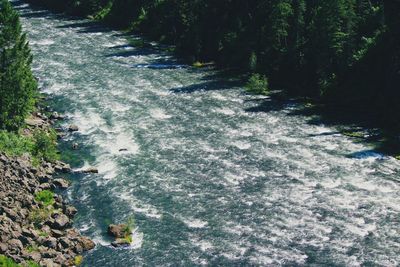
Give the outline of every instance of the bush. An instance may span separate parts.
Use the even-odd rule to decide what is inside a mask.
[[[46,207],[54,204],[54,193],[48,190],[44,190],[35,194],[35,200],[39,202],[44,206]]]
[[[53,162],[57,160],[59,160],[60,157],[58,153],[56,139],[57,141],[57,136],[54,130],[50,129],[49,131],[36,130],[33,135],[34,143],[33,151],[32,151],[34,156],[40,159],[47,160],[45,161]]]
[[[1,255],[0,256],[0,267],[40,267],[40,265],[32,261],[27,261],[26,264],[22,265],[16,263],[11,259],[5,256]]]
[[[30,153],[32,150],[34,146],[34,142],[29,138],[24,136],[21,136],[15,133],[9,132],[2,130],[4,131],[0,131],[0,151],[1,151],[11,156],[20,156],[24,153]]]
[[[19,265],[17,264],[11,259],[5,256],[1,255],[0,256],[0,266],[3,267],[19,267]]]
[[[258,74],[253,74],[249,79],[246,85],[246,88],[247,92],[254,94],[265,95],[267,95],[269,91],[269,85],[268,80],[266,77],[266,76]]]
[[[83,261],[83,257],[80,255],[76,256],[75,256],[74,260],[74,264],[75,266],[79,266],[81,265]]]
[[[50,217],[53,211],[53,209],[49,209],[46,207],[44,208],[40,208],[32,210],[29,215],[29,220],[36,226],[37,226],[41,225],[44,221]],[[39,231],[39,236],[47,237],[48,235],[47,233]]]
[[[59,160],[60,156],[59,156],[56,144],[57,137],[54,130],[45,131],[41,130],[37,130],[34,132],[32,137],[22,135],[12,132],[1,130],[0,133],[0,151],[5,153],[11,156],[20,156],[25,153],[31,154],[32,158],[32,162],[37,165],[43,160],[47,161],[52,162]]]

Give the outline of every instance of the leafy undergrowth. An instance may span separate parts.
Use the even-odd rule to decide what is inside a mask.
[[[25,264],[18,264],[16,263],[11,259],[5,256],[1,255],[0,256],[0,267],[40,267],[40,265],[32,261],[25,262],[27,263]]]
[[[56,133],[52,130],[45,131],[43,130],[35,130],[32,135],[23,135],[18,133],[10,132],[2,130],[0,133],[0,152],[3,152],[10,156],[21,156],[27,152],[31,157],[33,165],[38,165],[42,160],[53,162],[60,159],[59,154],[57,147],[56,140]]]

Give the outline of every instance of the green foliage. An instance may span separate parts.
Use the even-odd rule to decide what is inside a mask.
[[[12,7],[8,0],[1,0],[0,5],[0,97],[0,129],[16,130],[23,125],[25,117],[33,110],[37,95],[37,84],[31,72],[31,66],[32,58],[26,37],[22,32],[22,28],[19,19],[18,13]]]
[[[53,211],[51,208],[47,207],[43,207],[35,209],[34,209],[30,212],[29,216],[29,220],[36,226],[38,226],[42,224],[45,220],[49,218],[51,215]],[[43,232],[39,232],[40,237],[41,236],[46,237],[49,235],[47,233]]]
[[[35,262],[30,260],[31,261],[27,261],[25,265],[27,266],[25,267],[40,267],[40,265],[39,264]]]
[[[26,251],[30,253],[34,252],[38,252],[39,251],[39,247],[35,244],[33,245],[31,245],[26,248]]]
[[[32,261],[28,261],[24,264],[21,265],[16,263],[11,259],[3,255],[0,255],[0,267],[40,267],[40,265]]]
[[[0,131],[0,151],[4,152],[9,155],[12,156],[20,156],[25,153],[29,153],[33,150],[34,144],[33,140],[27,137],[19,135],[15,133],[9,132],[2,130],[4,131]]]
[[[56,132],[52,129],[47,130],[49,131],[36,130],[33,135],[34,145],[32,153],[37,158],[42,159],[46,161],[53,162],[60,159],[57,148],[57,137]]]
[[[54,193],[48,190],[44,190],[35,194],[35,200],[39,202],[44,206],[46,207],[54,204]]]
[[[1,255],[0,256],[0,266],[3,267],[19,267],[21,266],[16,263],[11,259],[5,256]]]
[[[36,130],[32,136],[26,136],[12,132],[8,132],[0,129],[0,151],[4,152],[11,156],[20,156],[25,153],[31,154],[33,165],[37,165],[43,160],[53,162],[59,160],[60,156],[59,156],[56,144],[56,133],[52,130],[46,131],[40,130]]]
[[[76,266],[80,266],[82,264],[83,260],[83,256],[79,255],[77,256],[75,256],[74,261],[74,265]]]
[[[247,92],[254,94],[265,95],[267,95],[269,91],[268,83],[268,79],[264,76],[259,74],[253,74],[249,79],[246,85],[246,88]]]
[[[261,0],[257,1],[207,0],[186,1],[182,0],[69,0],[62,1],[43,0],[29,0],[32,2],[44,4],[50,7],[86,15],[100,14],[104,21],[114,26],[132,29],[145,35],[151,39],[175,45],[177,53],[192,62],[196,60],[203,62],[215,61],[218,66],[239,69],[245,72],[257,72],[269,77],[269,87],[285,90],[285,95],[293,95],[310,98],[337,106],[351,108],[352,112],[359,110],[371,121],[371,115],[364,111],[371,110],[376,119],[378,126],[384,125],[400,130],[400,106],[397,102],[400,97],[400,33],[400,1],[340,0],[319,1],[313,0],[285,0],[279,1]]]

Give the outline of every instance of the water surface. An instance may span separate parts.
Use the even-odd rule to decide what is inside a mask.
[[[298,107],[292,103],[265,102],[263,112],[257,112],[259,103],[231,83],[218,80],[212,71],[193,69],[182,64],[169,55],[155,49],[132,47],[122,33],[106,29],[87,21],[55,15],[40,9],[32,9],[26,4],[16,3],[22,15],[22,22],[28,34],[34,57],[34,71],[44,92],[49,95],[57,110],[69,116],[69,122],[79,126],[80,131],[67,137],[65,147],[76,141],[80,147],[79,155],[66,149],[65,153],[76,167],[96,166],[100,174],[70,177],[74,183],[66,196],[80,209],[74,225],[84,234],[94,239],[98,246],[86,256],[85,266],[195,266],[199,265],[248,266],[269,265],[394,266],[400,263],[400,206],[399,163],[392,158],[375,153],[372,148],[341,135],[332,127],[308,123],[310,118],[292,114]],[[133,249],[117,250],[111,248],[105,230],[109,222],[126,222],[133,215],[138,228]]]

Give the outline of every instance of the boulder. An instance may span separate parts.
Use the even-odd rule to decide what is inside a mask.
[[[11,249],[21,250],[23,249],[23,245],[21,241],[17,239],[12,239],[8,241],[8,248]]]
[[[125,238],[127,235],[132,234],[131,231],[126,231],[131,229],[125,224],[118,224],[120,225],[110,224],[108,228],[108,233],[112,236],[116,238]]]
[[[71,206],[67,206],[65,209],[65,213],[69,218],[73,218],[76,214],[77,213],[77,209],[75,207]]]
[[[8,250],[8,245],[5,243],[0,243],[0,254],[3,254],[7,252]]]
[[[112,246],[117,248],[120,247],[128,247],[130,246],[130,242],[128,240],[119,238],[117,239],[113,242],[111,244]]]
[[[79,127],[76,125],[72,124],[68,126],[68,131],[73,132],[75,132],[79,130]]]
[[[43,245],[49,248],[54,249],[57,247],[57,239],[53,237],[47,237],[45,241],[44,240]]]
[[[84,237],[82,236],[79,241],[79,242],[81,245],[84,251],[88,251],[91,250],[95,247],[95,243],[90,239],[86,237]]]
[[[57,188],[66,189],[69,187],[69,182],[67,180],[60,178],[58,178],[53,180],[52,185]]]
[[[82,171],[84,173],[98,173],[99,172],[97,168],[93,167],[89,167],[91,168],[88,168]]]
[[[71,172],[71,168],[70,165],[60,161],[57,161],[54,167],[55,171],[58,172],[65,173],[69,173]]]
[[[56,230],[60,230],[64,229],[69,226],[70,222],[69,218],[66,215],[62,214],[57,214],[54,219],[53,225],[52,225]]]

